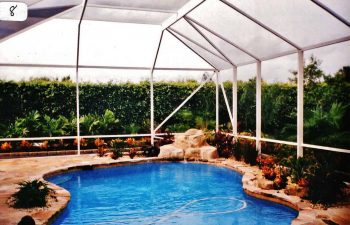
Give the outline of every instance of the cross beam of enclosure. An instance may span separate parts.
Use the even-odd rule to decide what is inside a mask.
[[[170,118],[186,104],[200,89],[212,78],[215,73],[212,74],[212,75],[202,82],[202,84],[195,89],[191,94],[191,95],[186,98],[172,113],[161,122],[157,128],[155,128],[154,132],[155,132],[163,126]]]

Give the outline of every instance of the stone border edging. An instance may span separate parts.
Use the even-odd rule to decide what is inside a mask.
[[[232,169],[242,174],[242,183],[245,193],[253,197],[278,203],[286,206],[296,210],[300,213],[298,215],[292,222],[293,225],[310,224],[336,224],[349,224],[349,221],[344,221],[339,223],[333,222],[329,215],[325,214],[326,210],[318,209],[313,208],[311,202],[304,200],[297,196],[288,195],[284,193],[284,189],[278,190],[265,190],[259,187],[257,183],[257,175],[262,172],[256,166],[252,166],[245,164],[241,162],[226,160],[222,162],[223,166],[227,168]],[[350,213],[350,207],[348,204],[347,209]],[[337,218],[341,221],[344,218]],[[340,216],[336,214],[335,216]]]

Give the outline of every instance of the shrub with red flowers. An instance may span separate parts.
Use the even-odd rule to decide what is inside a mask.
[[[87,140],[83,138],[81,138],[80,141],[80,146],[82,147],[86,147],[87,145]],[[78,142],[77,138],[76,138],[73,143],[74,146],[77,146]]]
[[[128,138],[127,137],[126,142],[130,147],[133,147],[135,144],[135,139],[133,138]]]
[[[94,142],[94,143],[98,149],[98,156],[102,157],[103,156],[104,156],[107,151],[107,146],[103,139],[97,138]]]
[[[270,156],[265,156],[261,155],[257,157],[257,161],[259,165],[259,167],[262,171],[263,175],[266,179],[271,180],[273,181],[276,177],[276,173],[274,168],[275,166],[275,162],[274,158]]]
[[[287,172],[285,168],[276,164],[274,158],[270,156],[265,156],[261,155],[257,157],[257,161],[259,165],[259,167],[262,171],[264,177],[269,180],[273,181],[273,185],[275,189],[281,189],[285,187],[287,183]]]
[[[12,149],[11,143],[10,142],[6,142],[1,145],[1,150],[4,151],[8,151]]]
[[[32,148],[33,144],[25,140],[22,140],[20,144],[21,145],[19,145],[22,150],[30,150],[28,149]]]

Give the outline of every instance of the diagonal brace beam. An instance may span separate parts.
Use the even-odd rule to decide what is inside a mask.
[[[221,89],[223,94],[227,109],[229,116],[232,126],[233,127],[234,125],[233,118],[230,108],[227,97],[225,89],[223,83],[220,83]]]
[[[216,73],[213,73],[213,74],[204,81],[203,81],[201,85],[196,88],[191,94],[191,95],[186,98],[172,113],[161,122],[157,128],[155,128],[154,132],[155,132],[163,126],[169,119],[185,105],[199,90],[210,80],[211,80],[213,76]]]

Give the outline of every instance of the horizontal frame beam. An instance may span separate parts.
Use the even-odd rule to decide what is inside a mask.
[[[0,142],[21,141],[23,140],[28,141],[36,141],[55,140],[64,140],[75,139],[78,137],[76,136],[58,136],[54,137],[32,137],[12,138],[0,138]],[[80,138],[90,139],[95,138],[117,138],[136,137],[151,137],[151,134],[120,134],[118,135],[80,135]],[[156,136],[161,136],[168,135],[167,133],[157,133]]]
[[[56,64],[58,65],[52,64],[26,64],[6,63],[0,63],[0,67],[27,67],[48,68],[76,68],[76,66],[74,65],[62,65]],[[117,66],[97,66],[91,65],[93,66],[83,65],[79,65],[79,68],[88,69],[104,69],[125,70],[149,70],[152,68],[148,67],[137,67]],[[182,68],[162,67],[155,67],[154,70],[175,71],[214,71],[217,69],[211,68]]]
[[[350,149],[346,149],[331,147],[317,145],[307,144],[305,143],[301,145],[304,146],[302,147],[309,148],[323,150],[336,152],[343,153],[350,153]],[[279,140],[264,138],[260,138],[260,141],[274,143],[283,144],[287,145],[296,146],[298,145],[297,142],[292,142]],[[229,134],[229,135],[234,136],[240,138],[248,139],[252,140],[256,140],[256,137],[254,136],[236,135]]]

